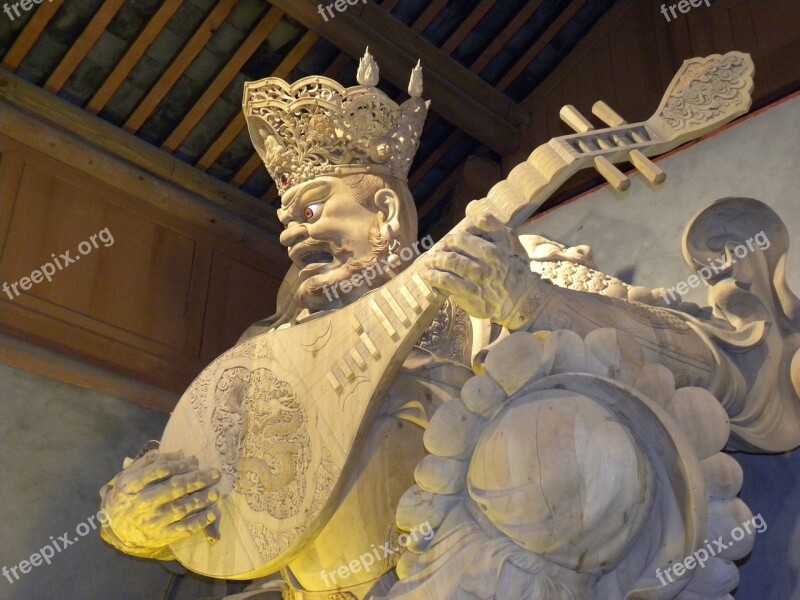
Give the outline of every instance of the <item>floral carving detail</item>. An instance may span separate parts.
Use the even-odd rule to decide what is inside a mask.
[[[469,317],[450,297],[439,311],[431,324],[417,343],[418,347],[428,351],[442,358],[469,364],[472,341],[472,329]]]
[[[705,124],[711,119],[731,111],[732,107],[746,106],[749,102],[749,93],[753,83],[752,78],[753,66],[748,56],[737,53],[730,53],[724,56],[716,55],[703,59],[695,59],[685,68],[661,112],[661,116],[669,126],[676,130]]]

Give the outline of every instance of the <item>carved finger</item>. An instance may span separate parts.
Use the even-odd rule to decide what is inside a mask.
[[[157,506],[162,506],[172,501],[212,486],[220,480],[220,472],[216,469],[196,471],[182,475],[177,475],[157,484],[150,486],[141,493],[141,501]]]
[[[475,218],[473,222],[467,227],[467,231],[483,239],[496,243],[504,243],[508,248],[512,250],[513,254],[527,259],[527,254],[514,231],[503,223],[493,215],[485,213]]]
[[[488,268],[485,268],[483,264],[473,259],[454,252],[444,252],[432,256],[428,263],[429,267],[437,270],[449,272],[453,274],[467,279],[476,282],[480,281],[488,276]]]
[[[499,219],[490,213],[482,213],[472,219],[467,228],[468,231],[476,235],[487,234],[497,234],[510,229],[505,225]]]
[[[454,252],[472,258],[485,260],[498,253],[496,245],[474,234],[457,234],[446,236],[440,243],[440,249],[444,252]]]
[[[167,536],[177,539],[187,536],[202,530],[210,524],[218,520],[220,515],[219,510],[216,506],[212,507],[190,515],[185,518],[166,527],[164,531]]]
[[[174,523],[184,519],[188,515],[211,507],[221,498],[218,489],[212,487],[191,494],[173,501],[163,506],[159,511],[162,518],[168,523]]]
[[[436,270],[427,270],[422,273],[423,277],[429,285],[436,288],[445,293],[453,295],[456,299],[459,305],[471,315],[480,318],[488,317],[486,304],[483,299],[481,289],[478,285],[453,274],[444,271]]]
[[[137,494],[141,492],[148,486],[176,476],[198,470],[196,464],[184,458],[164,460],[162,456],[157,461],[138,469],[125,471],[118,478],[119,487],[127,494]]]

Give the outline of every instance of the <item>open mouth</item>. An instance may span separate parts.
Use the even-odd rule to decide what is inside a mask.
[[[300,262],[305,266],[308,266],[320,264],[329,264],[333,262],[333,257],[330,253],[323,251],[313,252],[305,255],[300,258]]]

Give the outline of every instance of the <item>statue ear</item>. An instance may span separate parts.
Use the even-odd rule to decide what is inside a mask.
[[[401,231],[400,214],[400,198],[396,192],[388,188],[382,188],[375,193],[374,198],[374,202],[377,209],[383,216],[380,228],[382,234],[387,236],[391,239],[396,239],[397,234]]]

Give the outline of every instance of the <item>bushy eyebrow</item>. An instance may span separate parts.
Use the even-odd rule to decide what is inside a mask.
[[[303,203],[303,198],[308,195],[321,188],[330,188],[330,183],[323,181],[312,181],[306,186],[294,191],[290,194],[286,193],[282,199],[282,205],[278,212],[279,221],[284,222],[285,218],[291,218],[295,213],[295,207]]]

